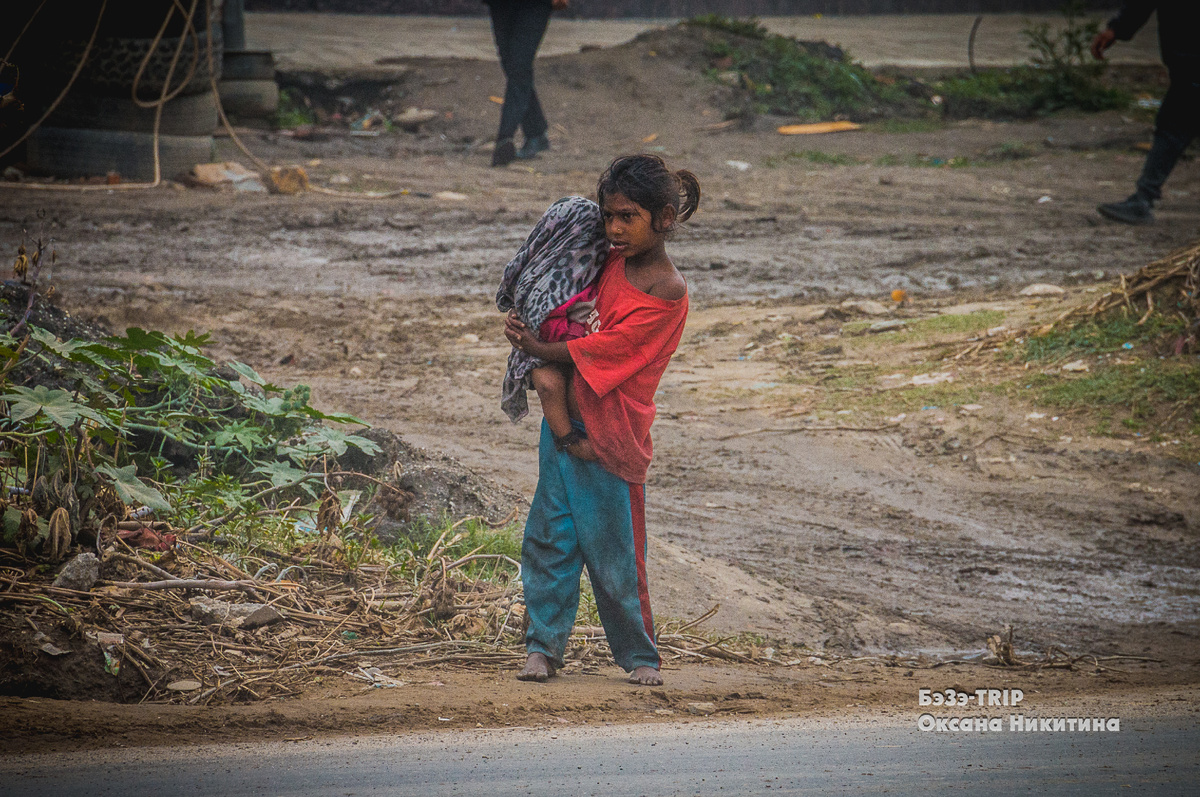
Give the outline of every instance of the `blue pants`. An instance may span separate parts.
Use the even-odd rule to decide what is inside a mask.
[[[586,565],[602,624],[615,660],[627,672],[641,666],[659,667],[660,659],[655,645],[645,568],[646,540],[644,516],[644,486],[627,483],[595,462],[585,461],[555,450],[551,433],[543,420],[539,452],[539,482],[526,522],[522,552],[522,574],[529,625],[525,642],[528,653],[541,652],[560,668],[579,604],[581,570]]]

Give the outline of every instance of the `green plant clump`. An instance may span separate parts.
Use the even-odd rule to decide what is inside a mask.
[[[314,124],[316,120],[315,114],[304,98],[294,91],[285,88],[280,91],[279,102],[275,119],[275,126],[279,129],[289,129]]]
[[[947,116],[959,118],[979,116],[994,118],[1026,117],[1068,109],[1095,111],[1124,108],[1131,100],[1126,92],[1107,87],[1100,80],[1106,65],[1091,58],[1088,45],[1100,28],[1096,20],[1082,20],[1083,5],[1074,0],[1063,7],[1064,27],[1054,31],[1048,23],[1028,23],[1021,33],[1032,53],[1029,64],[1007,69],[982,71],[974,74],[950,78],[936,84],[934,88],[944,97]]]
[[[122,519],[127,511],[145,507],[159,516],[193,522],[218,510],[260,503],[266,493],[314,498],[324,470],[351,446],[373,455],[379,448],[370,440],[324,424],[362,424],[351,415],[322,412],[310,406],[307,386],[285,388],[270,384],[248,366],[234,362],[223,369],[201,352],[207,336],[173,336],[136,328],[102,340],[61,340],[47,330],[31,326],[20,341],[8,333],[0,334],[0,485],[11,487],[3,532],[4,541],[32,552],[46,542],[55,508],[67,509],[72,540],[85,531],[94,538],[107,513]],[[22,517],[24,496],[29,494],[35,516]],[[120,509],[104,493],[120,498]]]
[[[1144,323],[1139,324],[1137,319],[1126,315],[1117,315],[1103,320],[1091,320],[1068,329],[1056,328],[1045,335],[1030,337],[1025,341],[1022,356],[1028,361],[1037,361],[1074,358],[1083,355],[1107,353],[1144,345],[1152,345],[1168,337],[1174,337],[1184,330],[1184,322],[1177,317],[1152,314]]]
[[[843,52],[827,45],[803,43],[793,38],[768,33],[756,20],[740,21],[714,15],[692,19],[686,24],[724,33],[733,36],[708,42],[709,55],[715,60],[730,59],[728,68],[710,70],[710,76],[717,80],[726,80],[726,76],[736,73],[739,86],[747,95],[748,111],[793,116],[808,121],[844,118],[859,120],[882,116],[898,108],[912,106],[915,102],[902,88],[879,81],[867,68],[855,63]]]

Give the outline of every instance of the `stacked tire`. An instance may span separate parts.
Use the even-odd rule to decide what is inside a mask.
[[[218,86],[222,106],[228,116],[241,122],[260,120],[273,120],[279,107],[279,90],[276,81],[273,57],[271,51],[235,51],[225,50],[221,81]]]
[[[195,164],[212,161],[218,116],[209,51],[211,34],[212,60],[219,80],[223,54],[220,27],[214,30],[180,38],[164,38],[156,44],[139,80],[136,73],[155,43],[153,39],[103,37],[96,40],[80,74],[54,112],[29,139],[26,152],[27,165],[39,172],[65,177],[118,174],[122,181],[146,181],[154,179],[155,108],[143,108],[133,100],[135,78],[140,99],[151,101],[159,99],[177,48],[183,48],[170,80],[169,91],[179,93],[162,107],[157,140],[161,176],[165,179],[190,171]],[[68,41],[62,45],[55,63],[64,72],[63,83],[74,70],[84,52],[84,41]]]

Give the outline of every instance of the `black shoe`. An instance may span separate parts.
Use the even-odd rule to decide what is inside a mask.
[[[550,149],[550,143],[547,134],[544,133],[540,135],[526,140],[523,145],[516,153],[516,158],[522,160],[527,160],[535,158],[539,153]]]
[[[493,151],[491,166],[496,167],[503,167],[508,165],[514,161],[517,157],[515,145],[512,139],[505,139],[497,142]]]
[[[1154,218],[1151,203],[1140,195],[1135,193],[1122,201],[1102,204],[1097,207],[1098,212],[1106,218],[1119,222],[1132,225],[1146,225],[1154,222]]]

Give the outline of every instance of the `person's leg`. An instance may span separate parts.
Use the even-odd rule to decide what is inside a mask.
[[[547,28],[551,11],[550,1],[514,5],[511,10],[511,19],[506,18],[505,41],[502,48],[497,37],[501,65],[506,77],[506,89],[497,136],[497,145],[512,139],[519,126],[523,126],[526,136],[543,134],[547,127],[539,104],[535,105],[534,78],[534,62],[538,48]],[[498,12],[492,7],[494,24]]]
[[[1107,218],[1131,224],[1144,224],[1153,222],[1152,207],[1162,198],[1162,188],[1177,162],[1190,143],[1200,132],[1200,72],[1193,70],[1171,69],[1171,82],[1157,116],[1154,137],[1136,185],[1137,191],[1125,200],[1098,206],[1099,212]]]
[[[510,63],[512,59],[513,43],[516,31],[518,3],[507,0],[495,0],[487,5],[491,19],[493,35],[501,67],[506,79],[506,95],[513,81],[508,73]],[[513,122],[510,126],[502,108],[500,126],[497,135],[492,161],[492,166],[504,166],[516,159],[516,149],[512,139],[518,126]]]
[[[522,579],[529,626],[526,636],[526,648],[531,657],[519,677],[524,680],[544,680],[563,664],[563,656],[578,610],[580,578],[583,564],[569,498],[569,490],[561,463],[570,457],[555,450],[548,424],[543,421],[539,452],[539,477],[537,489],[527,517],[522,548]]]
[[[543,415],[552,433],[559,438],[564,437],[570,433],[572,428],[567,405],[567,395],[568,379],[559,366],[547,365],[531,371],[532,381],[541,403]]]
[[[1156,118],[1155,135],[1141,175],[1137,182],[1138,194],[1152,203],[1159,201],[1162,195],[1162,187],[1178,160],[1192,140],[1200,131],[1200,69],[1189,73],[1179,69],[1170,69],[1170,85]]]
[[[570,458],[563,471],[575,475],[567,478],[571,511],[575,519],[576,532],[608,641],[616,661],[625,671],[633,673],[632,682],[650,685],[662,684],[659,674],[660,658],[655,644],[645,565],[646,543],[644,512],[644,491],[642,485],[631,485],[610,473],[596,463]]]

